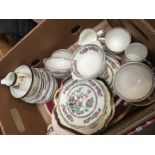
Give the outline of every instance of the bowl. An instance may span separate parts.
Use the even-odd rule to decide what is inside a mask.
[[[96,32],[92,29],[90,28],[86,28],[88,29],[85,29],[81,32],[77,43],[78,43],[78,45],[82,46],[88,44],[92,42],[97,41],[97,36]]]
[[[154,75],[151,69],[146,65],[142,63],[136,62],[130,62],[132,63],[128,63],[120,67],[120,68],[115,75],[114,78],[113,86],[116,93],[119,97],[126,101],[131,102],[139,102],[145,99],[152,94],[152,93],[154,89]]]
[[[59,77],[58,74],[63,74],[64,76],[64,73],[67,77],[69,73],[70,75],[71,67],[71,60],[72,54],[67,50],[65,49],[61,49],[57,51],[52,54],[51,57],[47,58],[44,59],[43,62],[45,66],[45,68],[49,70],[57,75],[57,77]],[[62,75],[60,77],[61,79]]]
[[[103,50],[98,46],[94,44],[86,44],[88,45],[81,46],[81,47],[77,49],[73,55],[71,62],[71,72],[73,72],[75,76],[81,79],[91,79],[95,78],[99,76],[103,70],[103,66],[105,66],[105,54]]]

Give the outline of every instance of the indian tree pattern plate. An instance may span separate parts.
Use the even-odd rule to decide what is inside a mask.
[[[91,134],[99,130],[98,128],[102,129],[106,120],[110,116],[111,112],[110,101],[110,94],[107,88],[104,84],[101,85],[98,80],[79,80],[81,81],[76,80],[73,80],[66,82],[62,88],[61,88],[58,99],[57,114],[61,124],[84,134]],[[101,124],[99,125],[98,120]]]

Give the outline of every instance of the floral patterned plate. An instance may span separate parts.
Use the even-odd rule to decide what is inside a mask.
[[[110,94],[107,88],[104,84],[102,85],[100,84],[98,80],[79,80],[81,81],[75,80],[71,80],[67,82],[66,82],[62,88],[61,87],[60,92],[57,101],[58,103],[56,113],[57,111],[58,119],[60,120],[61,124],[69,128],[77,131],[78,132],[85,134],[90,134],[94,133],[103,128],[105,122],[109,116],[111,112],[110,101]]]
[[[112,119],[114,115],[115,111],[115,106],[112,98],[110,98],[109,102],[106,102],[106,109],[104,113],[102,113],[102,115],[99,120],[93,123],[90,127],[91,128],[86,128],[81,130],[80,132],[86,134],[98,133],[99,131],[99,133],[104,131]],[[107,89],[102,81],[98,81],[101,86],[103,90]],[[108,92],[107,90],[105,93]]]

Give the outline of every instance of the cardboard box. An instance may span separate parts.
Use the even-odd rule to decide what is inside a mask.
[[[51,53],[58,49],[63,48],[74,47],[74,44],[77,40],[79,34],[82,29],[90,27],[94,28],[96,31],[102,28],[107,29],[111,27],[120,25],[126,27],[136,41],[143,43],[149,48],[149,56],[152,61],[155,59],[155,46],[154,42],[155,38],[155,31],[154,27],[155,21],[153,20],[101,20],[98,19],[94,20],[45,20],[39,24],[26,36],[18,43],[14,46],[0,63],[0,78],[3,78],[9,71],[13,71],[18,66],[23,64],[32,65],[36,67],[42,67],[42,59],[51,55]],[[47,126],[50,122],[50,115],[47,111],[44,105],[39,106],[35,105],[30,105],[20,100],[14,99],[10,94],[9,89],[5,87],[0,85],[0,121],[2,125],[5,134],[46,134]],[[124,134],[136,127],[153,116],[155,116],[155,103],[147,107],[142,108],[138,111],[132,114],[104,132],[104,134]]]
[[[6,55],[11,48],[12,47],[7,41],[4,36],[0,36],[0,60]]]

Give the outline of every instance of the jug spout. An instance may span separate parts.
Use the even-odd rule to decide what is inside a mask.
[[[1,84],[3,85],[10,86],[14,84],[16,79],[16,74],[14,72],[10,72],[10,74],[9,72],[5,78],[1,80]]]

